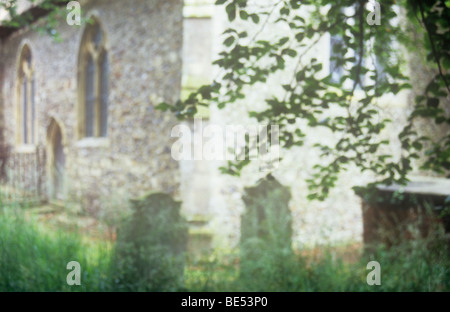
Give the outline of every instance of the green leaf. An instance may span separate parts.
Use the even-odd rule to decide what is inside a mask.
[[[172,108],[172,106],[168,104],[163,102],[163,103],[158,104],[155,108],[158,110],[167,111],[168,109]]]
[[[244,38],[248,36],[248,33],[245,31],[242,32],[238,34],[239,38]]]
[[[200,95],[201,94],[204,99],[211,99],[211,88],[212,90],[211,86],[207,85],[204,85],[206,86],[202,86],[199,90]]]
[[[260,20],[260,17],[256,14],[251,14],[250,16],[252,20],[255,24],[258,24]]]
[[[297,56],[297,52],[295,50],[291,49],[284,49],[282,53],[285,54],[289,55],[291,57],[295,57]]]
[[[288,42],[289,41],[289,37],[284,37],[280,39],[278,43],[278,45],[282,46]]]
[[[415,143],[414,141],[412,145],[416,150],[420,150],[424,147],[423,146],[420,142],[415,141]]]
[[[439,90],[439,84],[435,81],[433,81],[429,83],[426,89],[426,93],[436,94]]]
[[[294,17],[294,20],[298,20],[303,23],[307,22],[305,20],[305,19],[297,15]]]
[[[243,20],[247,20],[249,15],[248,14],[246,11],[242,10],[240,10],[239,14],[241,19]]]
[[[290,9],[286,7],[282,7],[280,10],[280,15],[289,15],[290,13]]]
[[[304,39],[305,35],[303,32],[300,32],[296,34],[295,37],[298,42],[300,42]]]
[[[305,79],[305,73],[302,69],[302,71],[297,72],[296,77],[296,81],[299,82]]]
[[[226,39],[225,40],[223,43],[225,46],[230,47],[235,41],[236,40],[234,36],[231,36]]]
[[[230,22],[233,21],[236,17],[236,5],[233,3],[231,3],[226,6],[226,10],[228,17],[228,18]]]
[[[437,98],[429,98],[427,101],[427,106],[433,108],[437,108],[439,105],[439,99]]]

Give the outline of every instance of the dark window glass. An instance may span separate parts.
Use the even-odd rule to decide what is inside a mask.
[[[87,61],[85,87],[85,95],[86,99],[85,104],[85,133],[86,137],[91,137],[94,135],[95,101],[95,85],[94,87],[95,79],[95,66],[92,58],[89,54]]]
[[[27,123],[28,117],[27,119],[28,112],[27,108],[28,104],[27,93],[27,77],[24,77],[22,85],[22,97],[23,95],[22,101],[23,101],[22,105],[22,109],[23,117],[22,115],[23,121],[22,119],[23,129],[23,143],[26,144],[28,143],[28,127]]]
[[[93,32],[93,41],[96,48],[97,50],[100,45],[101,44],[103,35],[100,26],[97,24],[96,24],[92,27],[94,27]]]
[[[109,72],[109,68],[107,55],[106,52],[103,56],[101,66],[101,78],[100,76],[101,82],[101,117],[100,136],[107,136],[107,126],[108,104],[108,90]]]
[[[31,84],[31,127],[31,143],[35,144],[35,113],[36,115],[35,108],[35,81],[34,77],[32,77]]]

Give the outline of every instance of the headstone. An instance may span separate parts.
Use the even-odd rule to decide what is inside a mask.
[[[180,214],[181,203],[172,199],[169,194],[159,193],[151,193],[140,199],[131,200],[133,214],[118,231],[116,247],[115,268],[119,289],[143,291],[176,291],[182,286],[188,230],[186,221]]]
[[[240,241],[241,253],[241,274],[253,274],[255,270],[258,270],[258,261],[267,261],[260,265],[265,265],[273,261],[277,262],[276,257],[289,257],[292,253],[291,243],[292,239],[292,216],[288,205],[291,197],[289,188],[282,185],[270,175],[263,179],[254,187],[246,188],[243,198],[246,208],[244,213],[241,218],[241,237]]]

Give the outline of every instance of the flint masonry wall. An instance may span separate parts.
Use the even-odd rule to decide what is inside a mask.
[[[106,139],[81,140],[77,136],[77,85],[78,53],[84,26],[68,26],[65,20],[61,20],[57,29],[62,39],[61,43],[54,42],[49,36],[39,34],[29,29],[21,29],[3,41],[0,69],[2,68],[3,81],[1,88],[5,125],[4,135],[7,144],[14,146],[17,152],[27,152],[27,149],[16,145],[15,138],[16,86],[17,70],[16,65],[22,45],[26,43],[30,46],[35,68],[38,135],[38,145],[46,146],[48,128],[52,117],[62,127],[64,150],[66,157],[66,197],[94,212],[100,209],[102,200],[112,203],[117,200],[141,195],[151,189],[178,195],[178,164],[172,160],[170,152],[171,142],[170,131],[175,121],[174,116],[153,109],[161,101],[175,101],[180,93],[181,75],[182,19],[182,0],[139,0],[117,1],[100,0],[95,1],[81,1],[83,14],[93,14],[97,16],[105,32],[109,63],[108,134]]]

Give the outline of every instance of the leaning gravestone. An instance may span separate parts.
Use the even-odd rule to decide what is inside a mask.
[[[188,235],[187,223],[180,214],[181,203],[172,199],[169,195],[162,193],[151,193],[140,199],[131,200],[132,209],[133,213],[118,232],[114,266],[117,285],[119,289],[126,290],[149,291],[176,291],[182,286],[184,266]]]
[[[241,218],[241,237],[240,241],[241,257],[241,275],[261,273],[268,265],[275,264],[292,255],[291,243],[292,237],[292,217],[288,206],[291,196],[289,188],[282,185],[270,175],[263,179],[255,187],[245,188],[243,199],[245,206],[245,211]]]

